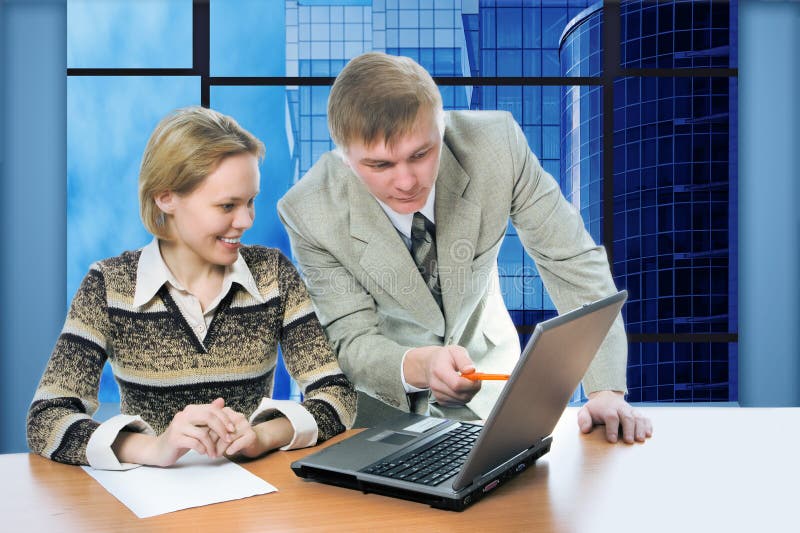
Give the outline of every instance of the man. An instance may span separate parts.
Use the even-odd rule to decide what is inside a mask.
[[[372,425],[399,409],[460,419],[486,418],[498,396],[503,383],[471,381],[459,375],[477,368],[486,372],[510,372],[519,356],[518,337],[499,290],[497,255],[510,218],[528,254],[533,258],[556,306],[562,313],[616,291],[603,248],[595,245],[576,211],[566,202],[553,178],[543,171],[511,114],[498,112],[444,112],[438,89],[427,71],[410,59],[371,52],[352,59],[335,80],[328,102],[328,126],[338,150],[325,154],[279,202],[278,209],[325,331],[338,355],[340,366],[359,391],[358,425]],[[622,322],[619,317],[582,381],[590,399],[578,415],[580,429],[588,433],[594,424],[605,424],[607,439],[616,443],[620,427],[625,442],[644,441],[652,432],[651,424],[625,401],[627,343]]]

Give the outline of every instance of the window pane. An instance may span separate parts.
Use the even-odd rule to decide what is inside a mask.
[[[286,61],[289,57],[289,41],[297,39],[297,25],[286,25],[286,8],[283,2],[265,2],[261,0],[213,0],[210,4],[210,72],[212,76],[284,76],[286,72]],[[296,42],[292,45],[291,51],[296,57],[297,47]]]
[[[545,69],[558,68],[562,76],[600,76],[602,72],[601,66],[602,40],[602,28],[603,12],[601,4],[595,4],[594,10],[587,10],[580,19],[576,18],[571,20],[568,25],[569,32],[562,41],[560,51],[560,58],[554,58],[550,56],[545,56],[545,61],[549,60],[553,63],[548,66],[545,62]]]
[[[628,400],[634,402],[685,402],[738,401],[738,344],[712,343],[631,343],[629,347],[629,359],[627,372]]]
[[[191,68],[193,59],[192,44],[192,0],[140,0],[136,1],[80,0],[69,0],[67,7],[67,68]]]
[[[625,246],[614,246],[614,267],[618,283],[629,290],[627,328],[634,333],[723,333],[736,330],[735,319],[737,315],[736,287],[738,250],[736,230],[736,175],[731,166],[732,128],[734,121],[725,108],[712,111],[714,98],[723,98],[727,103],[736,97],[730,93],[728,83],[716,83],[710,78],[625,78],[615,83],[615,89],[625,87],[626,99],[615,102],[615,108],[626,112],[615,115],[614,129],[625,134],[615,135],[615,196],[621,200],[614,208],[615,214],[626,214],[627,227],[615,227],[615,242],[625,241]]]
[[[736,9],[731,9],[731,2],[718,2],[710,0],[695,0],[691,2],[664,2],[656,5],[651,2],[638,0],[622,2],[620,6],[621,26],[625,30],[620,33],[622,68],[671,68],[726,67],[736,65],[736,52],[735,45],[737,41]]]
[[[372,2],[298,2],[298,6],[291,3],[286,3],[286,75],[315,76],[335,76],[350,58],[373,49],[384,49],[388,46],[397,48],[407,42],[412,42],[416,45],[418,39],[423,37],[415,27],[409,27],[412,20],[420,20],[415,9],[413,13],[406,13],[401,23],[397,6],[390,10],[383,4],[377,9],[371,6]],[[431,29],[426,36],[432,41],[433,33]]]

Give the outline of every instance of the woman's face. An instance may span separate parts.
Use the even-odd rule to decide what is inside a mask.
[[[172,243],[182,259],[204,264],[231,265],[237,260],[241,237],[252,225],[255,217],[254,200],[259,192],[260,175],[257,158],[248,152],[226,157],[211,174],[193,191],[185,196],[169,191],[162,194],[157,201],[162,210],[170,216]]]

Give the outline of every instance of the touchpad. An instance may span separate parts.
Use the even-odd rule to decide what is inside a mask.
[[[393,445],[403,445],[414,440],[416,436],[389,431],[385,431],[369,439],[370,441],[383,443]]]

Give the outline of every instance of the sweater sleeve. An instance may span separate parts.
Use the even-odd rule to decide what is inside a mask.
[[[103,276],[94,264],[73,298],[65,323],[56,343],[30,406],[27,418],[27,440],[30,451],[59,462],[87,465],[86,449],[88,441],[99,424],[90,417],[98,407],[97,396],[102,369],[107,358],[106,344],[110,329]]]
[[[322,442],[352,426],[355,417],[356,403],[356,392],[343,373],[319,322],[307,291],[296,269],[283,254],[277,254],[277,268],[283,313],[280,340],[284,361],[291,376],[298,383],[304,398],[302,405],[314,418],[318,427],[318,442]]]

